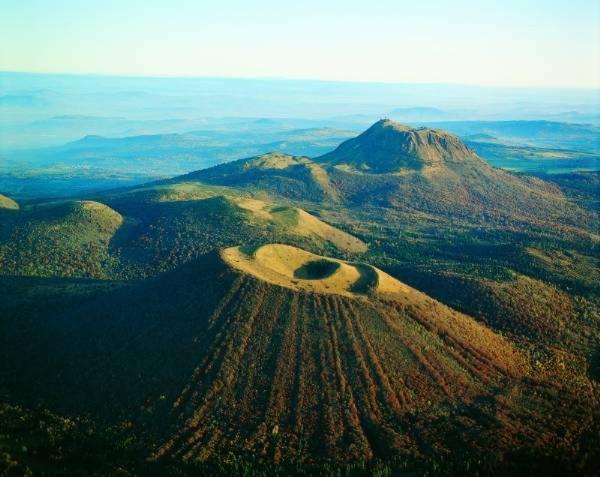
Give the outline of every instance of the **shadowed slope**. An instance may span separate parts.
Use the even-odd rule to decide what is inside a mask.
[[[12,281],[12,287],[0,287],[0,392],[9,399],[33,407],[40,405],[65,415],[89,415],[98,425],[123,427],[154,460],[195,462],[229,455],[252,456],[263,462],[357,461],[377,457],[430,455],[434,448],[439,456],[455,448],[506,452],[521,448],[549,451],[559,445],[564,431],[573,436],[590,427],[590,416],[572,394],[564,394],[559,387],[534,380],[524,358],[507,340],[467,317],[414,290],[392,296],[377,293],[358,297],[278,286],[237,270],[212,254],[156,278],[133,284],[85,281],[47,281],[29,278]],[[295,279],[306,280],[334,275],[339,267],[315,267]],[[28,289],[27,297],[14,288]]]
[[[101,422],[114,423],[127,418],[134,432],[150,436],[150,443],[164,442],[155,449],[155,457],[195,460],[251,449],[268,460],[355,460],[402,451],[417,455],[424,446],[434,445],[435,438],[420,436],[424,429],[409,428],[415,413],[446,412],[458,419],[457,409],[477,405],[478,396],[496,393],[503,382],[518,383],[526,369],[523,359],[506,341],[470,319],[421,294],[417,302],[410,293],[392,301],[307,292],[274,285],[228,267],[214,255],[152,280],[134,286],[106,285],[69,299],[69,288],[60,289],[60,301],[53,297],[52,288],[44,292],[44,310],[23,302],[2,299],[2,335],[10,338],[3,347],[0,371],[3,392],[30,405],[43,404],[62,413],[89,413]]]

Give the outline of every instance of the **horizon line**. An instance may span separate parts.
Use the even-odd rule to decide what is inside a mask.
[[[591,86],[540,85],[494,84],[447,82],[420,82],[398,81],[368,80],[349,80],[266,76],[235,76],[201,75],[152,74],[120,73],[74,72],[46,71],[8,70],[0,69],[0,74],[13,74],[59,76],[88,77],[133,79],[148,79],[197,80],[230,80],[263,81],[341,83],[363,85],[400,85],[439,86],[470,87],[471,88],[541,90],[574,90],[595,92],[600,93],[600,85],[595,87]]]

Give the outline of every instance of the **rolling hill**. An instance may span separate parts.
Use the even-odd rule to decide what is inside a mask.
[[[226,185],[262,191],[296,200],[327,202],[336,201],[351,207],[375,206],[438,216],[468,219],[471,223],[494,222],[498,223],[515,222],[521,224],[528,222],[538,227],[552,227],[552,221],[568,225],[578,225],[594,219],[583,214],[566,199],[556,186],[528,176],[520,176],[492,167],[480,158],[457,137],[444,131],[403,126],[388,120],[381,120],[360,135],[343,143],[334,151],[314,159],[277,154],[271,154],[229,163],[187,175],[178,180],[192,180],[210,184]]]
[[[331,183],[327,172],[316,162],[306,157],[296,156],[280,153],[268,153],[261,156],[240,160],[192,173],[174,180],[177,181],[182,180],[199,181],[219,185],[250,187],[257,190],[265,190],[272,193],[295,199],[307,199],[317,200],[336,199],[337,192]]]
[[[240,243],[255,244],[271,240],[282,241],[310,248],[316,251],[327,251],[345,255],[361,254],[369,248],[363,241],[344,231],[332,226],[301,208],[253,198],[241,191],[229,188],[206,187],[195,183],[179,183],[171,185],[143,187],[101,198],[106,204],[96,201],[55,201],[29,204],[17,214],[9,214],[0,229],[0,256],[3,266],[0,273],[33,276],[112,278],[129,278],[152,275],[170,269],[223,246],[232,246]]]
[[[2,265],[0,273],[5,274],[15,273],[30,276],[76,276],[107,277],[115,261],[110,255],[108,250],[111,239],[123,223],[123,218],[118,212],[103,204],[93,201],[84,200],[54,203],[50,202],[33,207],[27,207],[3,219],[3,225],[0,229],[0,261]]]

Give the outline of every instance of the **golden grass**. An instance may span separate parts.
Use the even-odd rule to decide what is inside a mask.
[[[106,205],[102,203],[94,201],[85,200],[83,201],[78,201],[81,210],[94,214],[94,213],[99,214],[105,219],[115,224],[115,226],[119,226],[124,222],[123,216],[113,209]]]
[[[5,209],[11,209],[15,210],[19,209],[19,206],[17,202],[10,198],[1,194],[0,195],[0,209],[4,208]]]
[[[297,158],[281,153],[268,153],[260,156],[249,162],[245,167],[250,168],[257,167],[263,169],[285,169],[290,166],[296,165],[298,162]]]
[[[363,252],[367,250],[367,245],[359,239],[320,220],[302,209],[293,207],[287,207],[281,208],[269,206],[266,202],[259,200],[250,198],[232,197],[232,200],[240,207],[253,213],[258,217],[266,220],[284,223],[288,233],[308,237],[315,237],[331,243],[340,249],[355,253]],[[288,219],[291,215],[295,219],[291,224]]]
[[[227,248],[221,251],[221,255],[224,261],[236,269],[267,282],[295,290],[303,290],[319,293],[335,294],[354,297],[363,296],[368,292],[375,292],[382,295],[397,296],[412,294],[421,294],[378,269],[369,265],[357,264],[336,259],[323,257],[292,246],[280,244],[269,244],[260,247],[252,253],[247,253],[240,247]],[[335,270],[323,276],[315,276],[308,279],[303,276],[302,271],[316,264],[329,264],[333,266],[328,268]]]
[[[263,218],[270,221],[273,217],[269,211],[265,202],[257,199],[238,197],[233,199],[236,204],[240,207],[251,212],[257,216]]]
[[[382,294],[388,294],[392,295],[400,293],[403,294],[421,294],[421,293],[413,289],[384,272],[380,270],[373,266],[377,272],[378,276],[378,282],[377,291]]]
[[[360,253],[367,250],[367,245],[359,239],[341,230],[329,225],[303,210],[295,207],[279,207],[258,199],[229,194],[226,190],[215,190],[193,183],[184,183],[157,189],[162,191],[157,200],[164,202],[202,200],[218,196],[222,196],[242,209],[251,212],[256,219],[272,222],[284,228],[287,233],[304,237],[310,237],[333,244],[338,249],[353,253]],[[265,163],[265,167],[283,168],[288,162],[288,156],[282,155],[268,155],[259,159]],[[311,172],[319,177],[319,181],[328,181],[326,174],[317,164],[311,164]]]
[[[359,239],[318,219],[302,209],[298,209],[298,223],[295,230],[300,235],[314,235],[332,243],[339,248],[353,252],[363,252],[367,250],[366,244]]]

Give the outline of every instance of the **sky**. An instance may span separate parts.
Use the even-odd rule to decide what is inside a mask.
[[[593,0],[455,0],[451,1],[425,0],[334,0],[219,0],[0,0],[0,71],[49,72],[117,75],[319,79],[325,80],[496,85],[542,87],[600,88],[600,2]]]

